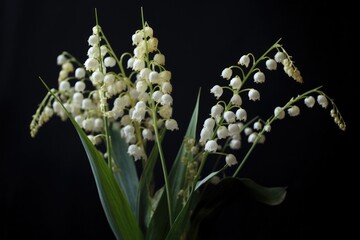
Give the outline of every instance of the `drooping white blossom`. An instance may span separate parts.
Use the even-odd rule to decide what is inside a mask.
[[[238,64],[239,64],[246,67],[246,69],[249,65],[250,61],[250,57],[248,55],[244,55],[239,59]]]
[[[250,89],[248,93],[249,100],[255,101],[260,100],[260,94],[257,90],[253,89]]]
[[[77,79],[81,79],[85,77],[86,73],[85,69],[83,68],[77,68],[75,71],[75,76]]]
[[[245,109],[241,108],[239,108],[236,112],[236,118],[240,121],[246,121],[247,119],[247,113]]]
[[[268,59],[266,62],[266,68],[269,70],[276,70],[277,68],[277,62],[273,59]]]
[[[227,128],[224,126],[220,126],[217,130],[217,135],[218,139],[224,139],[228,137],[229,136],[229,132]]]
[[[254,76],[254,82],[257,83],[264,83],[265,81],[265,76],[263,72],[259,71],[255,73]]]
[[[225,159],[227,165],[231,167],[232,166],[237,164],[238,163],[236,158],[235,155],[231,154],[228,154]]]
[[[235,93],[230,100],[231,103],[236,106],[241,106],[242,102],[242,99],[240,95],[236,93]]]
[[[281,107],[276,107],[274,110],[274,116],[278,119],[283,119],[285,117],[285,113],[283,108]]]
[[[224,107],[222,105],[218,104],[214,105],[211,109],[211,116],[214,118],[219,117],[222,113],[224,109]]]
[[[169,119],[165,121],[165,125],[166,129],[170,130],[171,131],[180,129],[178,127],[177,121],[173,119]]]
[[[221,76],[222,77],[225,79],[229,80],[231,78],[232,74],[232,69],[230,68],[226,68],[222,71]]]
[[[228,123],[234,123],[236,120],[236,116],[234,112],[232,111],[228,111],[224,112],[223,116],[225,121]]]
[[[279,51],[275,54],[274,58],[277,63],[282,63],[283,60],[286,59],[286,56],[284,52]]]
[[[116,64],[116,60],[112,57],[108,56],[110,57],[106,57],[104,60],[104,65],[107,67],[114,67]]]
[[[216,98],[219,99],[223,93],[223,91],[222,87],[218,86],[220,85],[215,85],[215,86],[211,88],[210,92],[213,93]]]
[[[229,85],[230,86],[233,88],[231,89],[238,90],[241,88],[242,84],[242,82],[239,76],[235,76],[237,77],[232,78]]]
[[[320,105],[324,108],[327,108],[328,104],[328,99],[323,95],[318,95],[317,97],[317,101],[319,105]]]
[[[216,141],[217,140],[210,140],[206,142],[205,147],[205,151],[210,152],[216,152],[218,147],[218,145]]]
[[[213,129],[215,125],[215,120],[212,118],[207,118],[204,122],[203,127],[205,128],[209,128],[207,129],[213,130]]]
[[[293,116],[298,116],[300,114],[300,110],[298,106],[294,105],[290,107],[287,111],[290,116],[295,117]]]
[[[305,105],[310,108],[312,108],[314,106],[315,102],[315,98],[313,96],[309,96],[305,98],[304,101]]]

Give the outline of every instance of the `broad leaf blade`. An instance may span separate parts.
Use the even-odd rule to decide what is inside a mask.
[[[167,203],[166,194],[162,194],[158,203],[158,205],[152,217],[149,225],[148,230],[146,233],[146,240],[163,240],[167,234],[170,228],[168,207]]]
[[[78,133],[89,160],[93,173],[97,187],[99,196],[105,213],[110,226],[117,239],[131,240],[135,239],[138,240],[142,239],[142,234],[136,222],[135,218],[125,197],[123,192],[119,187],[111,171],[108,167],[103,157],[90,141],[86,134],[67,110],[59,98],[53,93],[42,79],[40,79],[46,88],[61,105]]]
[[[119,129],[112,127],[110,130],[110,135],[111,135],[113,155],[112,155],[114,162],[112,166],[114,170],[113,174],[119,185],[123,191],[124,194],[129,203],[133,213],[136,217],[137,207],[137,197],[139,182],[135,165],[134,159],[127,154],[128,144],[121,138]]]
[[[257,201],[268,205],[273,206],[281,204],[284,200],[287,192],[285,187],[266,187],[259,184],[258,184],[252,180],[247,178],[242,178],[238,180],[241,181],[243,185],[243,186],[247,188],[247,193],[248,193],[250,197]]]
[[[199,199],[199,195],[197,192],[193,192],[183,208],[182,208],[180,212],[176,218],[169,232],[166,237],[166,240],[170,240],[179,239],[179,237],[185,236],[189,226],[191,213],[192,211],[195,207]]]
[[[134,216],[126,199],[124,194],[121,190],[102,156],[94,147],[85,134],[77,128],[80,137],[88,157],[93,173],[102,205],[109,223],[116,237],[127,240],[138,239],[142,239],[140,230],[137,224]]]

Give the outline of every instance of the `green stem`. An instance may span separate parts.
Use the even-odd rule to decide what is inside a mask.
[[[153,122],[153,126],[155,134],[156,142],[158,147],[162,170],[164,178],[167,201],[168,208],[169,220],[170,228],[172,227],[173,223],[172,211],[172,207],[170,195],[170,187],[167,168],[163,150],[161,145],[159,133],[157,125],[158,122],[156,108],[157,110],[157,106],[152,98],[150,102],[151,106]],[[141,6],[141,15],[142,23],[144,34],[144,39],[146,42],[145,27],[145,23],[143,11],[143,9]],[[147,66],[150,67],[149,54],[147,43],[145,45],[146,49],[145,60]],[[151,84],[148,84],[150,88],[150,92],[153,93],[153,88]]]
[[[272,45],[260,58],[256,61],[255,62],[250,69],[246,75],[243,81],[242,86],[244,85],[247,80],[254,70],[255,68],[259,63],[261,61],[265,58],[267,57],[265,56],[275,48],[279,47],[279,43],[281,39],[280,39]],[[255,59],[255,58],[252,54],[254,61]]]
[[[200,177],[200,173],[201,173],[205,165],[207,157],[208,157],[209,153],[209,152],[204,151],[203,155],[202,156],[201,161],[197,174],[195,175],[194,182],[194,187],[198,181]]]
[[[170,228],[171,228],[173,223],[172,212],[172,207],[170,195],[170,191],[168,175],[168,171],[167,171],[165,159],[162,147],[161,145],[160,138],[157,126],[156,108],[153,105],[153,110],[152,112],[154,125],[154,129],[156,141],[158,147],[161,163],[163,175],[164,177],[166,194],[167,198],[168,206],[169,218],[170,224]]]
[[[245,156],[233,175],[233,177],[236,177],[245,164],[249,157],[251,153],[252,153],[260,138],[264,133],[265,131],[264,127],[257,136],[255,140]],[[310,94],[311,93],[315,92],[319,92],[320,87],[315,88],[308,91],[300,95],[299,95],[295,98],[290,99],[290,101],[288,101],[282,109],[284,110],[286,109],[296,102],[304,98]],[[270,125],[277,119],[277,115],[273,115],[265,122]]]
[[[103,118],[105,131],[105,139],[107,151],[108,161],[108,166],[111,170],[112,162],[112,146],[110,134],[109,123],[107,116],[105,114],[107,110],[105,93],[101,90],[99,90],[101,102],[101,110],[103,114]]]
[[[233,175],[233,177],[237,177],[236,176],[242,168],[246,162],[253,150],[257,144],[259,139],[259,135],[260,136],[262,135],[260,134],[259,133],[256,139],[249,150],[248,151],[247,153],[240,164],[237,169]]]

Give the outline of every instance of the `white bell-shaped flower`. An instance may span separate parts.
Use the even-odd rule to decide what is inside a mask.
[[[158,53],[154,55],[154,59],[153,60],[157,63],[161,65],[165,65],[165,56],[163,54],[159,53]]]
[[[271,125],[267,124],[264,126],[264,130],[267,132],[270,132],[271,130]]]
[[[282,63],[285,58],[286,60],[286,56],[284,52],[279,51],[275,54],[274,58],[277,63]]]
[[[172,91],[172,87],[171,83],[167,82],[163,82],[161,85],[161,89],[163,93],[165,93],[170,94]]]
[[[162,95],[163,97],[163,93],[160,91],[157,91],[153,92],[152,96],[151,96],[154,101],[156,102],[160,102],[161,100]]]
[[[237,150],[241,148],[241,141],[238,139],[232,139],[229,144],[230,149]]]
[[[277,106],[274,110],[274,116],[278,119],[283,119],[285,117],[285,113],[283,109],[284,108],[278,107]]]
[[[57,65],[61,65],[65,63],[67,60],[66,56],[62,54],[60,54],[59,56],[58,54],[57,61]]]
[[[247,113],[245,109],[241,108],[239,108],[236,112],[236,118],[240,121],[246,121],[247,119]]]
[[[222,77],[225,79],[229,80],[231,78],[232,74],[232,69],[230,68],[226,68],[222,71],[221,76]]]
[[[170,119],[165,121],[165,125],[166,129],[171,131],[180,129],[178,127],[177,121],[173,119]]]
[[[161,117],[165,119],[168,119],[172,117],[173,110],[171,106],[169,105],[165,105],[161,107],[160,108],[158,112]]]
[[[171,95],[167,94],[163,94],[161,98],[161,102],[160,100],[161,105],[167,105],[171,106],[173,103],[173,97],[172,99]]]
[[[259,71],[255,73],[254,76],[254,82],[257,83],[264,83],[265,81],[265,76],[263,72]]]
[[[224,108],[222,105],[218,104],[214,105],[211,109],[211,117],[215,118],[221,116],[222,112],[223,112]]]
[[[76,82],[74,87],[75,91],[79,92],[83,92],[85,90],[86,86],[86,84],[82,81],[78,81]]]
[[[213,133],[212,129],[207,128],[203,128],[200,133],[200,143],[204,143],[211,138],[211,137]]]
[[[300,113],[300,108],[298,106],[294,105],[290,107],[287,111],[290,116],[295,117],[293,116],[298,116]]]
[[[241,129],[240,128],[238,124],[229,124],[228,127],[228,129],[230,136],[234,136],[240,134]]]
[[[242,99],[240,95],[236,93],[235,93],[230,100],[231,103],[236,106],[241,106],[242,104]]]
[[[207,118],[204,122],[203,127],[205,128],[209,128],[207,129],[213,130],[215,125],[215,120],[212,118]]]
[[[246,67],[246,69],[249,65],[250,61],[250,57],[247,55],[243,55],[238,62],[238,64],[239,64]]]
[[[90,71],[94,71],[98,69],[99,65],[99,62],[94,58],[90,58],[92,57],[88,58],[85,62],[84,65],[86,69],[86,70]]]
[[[70,83],[67,81],[61,81],[59,84],[59,91],[63,92],[71,90],[70,89]]]
[[[91,35],[88,39],[88,44],[92,46],[95,46],[99,44],[100,40],[99,36],[95,35]]]
[[[77,68],[75,71],[75,76],[77,79],[81,79],[85,77],[86,73],[85,69],[83,68]]]
[[[305,105],[310,108],[312,108],[314,106],[315,102],[315,98],[313,96],[309,96],[305,98],[304,101]]]
[[[236,116],[234,112],[230,111],[225,111],[227,112],[224,112],[223,116],[226,122],[229,123],[234,123],[236,120]]]
[[[224,139],[228,137],[229,136],[229,132],[227,128],[224,126],[220,126],[217,130],[217,135],[218,139]]]
[[[135,71],[141,71],[144,67],[145,69],[145,64],[144,60],[140,59],[135,59],[133,63],[132,68]]]
[[[110,57],[106,57],[104,60],[104,65],[107,67],[114,67],[116,64],[116,60],[112,57],[108,56]]]
[[[210,152],[216,152],[218,147],[218,145],[216,141],[217,140],[210,140],[206,142],[205,147],[205,151]]]
[[[219,99],[223,93],[223,88],[218,85],[215,85],[215,86],[211,88],[210,93],[213,93],[216,98]]]
[[[237,160],[235,156],[236,155],[230,154],[228,154],[225,159],[227,165],[231,167],[232,166],[238,164]]]
[[[154,136],[151,130],[146,128],[144,130],[143,128],[142,135],[145,140],[150,140],[150,141],[154,140]]]
[[[253,128],[256,130],[261,130],[262,129],[262,125],[261,122],[258,121],[254,123]]]
[[[253,89],[250,89],[248,93],[249,100],[255,101],[260,100],[260,94],[257,90]]]
[[[323,95],[318,95],[317,97],[317,101],[319,105],[320,105],[324,108],[326,108],[328,105],[328,99]]]
[[[229,85],[230,86],[233,88],[231,89],[238,90],[241,88],[242,84],[242,82],[239,76],[235,76],[237,77],[232,78]]]
[[[276,70],[277,68],[277,62],[273,59],[268,59],[266,62],[266,68],[269,70]]]
[[[250,143],[254,143],[258,135],[258,133],[256,132],[251,133],[248,137],[248,142]]]

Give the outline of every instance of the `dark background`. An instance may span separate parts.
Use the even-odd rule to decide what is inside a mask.
[[[241,55],[250,52],[258,56],[280,37],[286,50],[292,55],[304,78],[305,83],[300,85],[289,79],[280,70],[278,74],[270,74],[266,84],[260,87],[262,101],[256,104],[250,102],[249,109],[270,115],[275,104],[283,104],[292,96],[322,84],[323,90],[335,100],[347,123],[347,132],[340,131],[329,116],[329,112],[318,107],[314,109],[301,109],[302,113],[299,117],[285,120],[274,125],[265,145],[258,147],[242,173],[242,177],[250,177],[263,185],[272,186],[288,186],[288,195],[282,206],[266,207],[256,203],[244,202],[229,204],[220,216],[204,226],[201,234],[207,239],[258,239],[308,239],[313,237],[324,239],[330,236],[337,236],[344,239],[352,232],[351,216],[356,216],[354,189],[351,184],[356,177],[354,164],[358,159],[354,137],[357,132],[354,114],[358,109],[355,89],[356,73],[352,33],[356,31],[352,6],[345,1],[334,3],[327,1],[219,1],[215,3],[195,3],[180,1],[164,3],[153,1],[142,3],[135,1],[36,1],[0,0],[0,46],[1,116],[2,138],[0,168],[0,239],[113,239],[112,233],[106,222],[88,161],[76,133],[69,122],[62,123],[59,119],[55,118],[42,128],[35,139],[31,139],[28,128],[31,118],[46,91],[38,79],[40,75],[50,86],[55,87],[59,69],[56,63],[56,56],[66,49],[81,61],[86,61],[87,40],[95,23],[94,8],[98,9],[100,24],[116,52],[132,51],[131,36],[141,26],[140,6],[144,7],[146,18],[159,40],[159,48],[165,54],[168,68],[173,74],[174,118],[178,120],[181,131],[167,135],[168,142],[166,154],[170,160],[173,156],[187,125],[199,87],[202,86],[201,123],[209,112],[209,108],[214,102],[208,91],[215,84],[227,84],[220,79],[222,69],[237,62]]]

